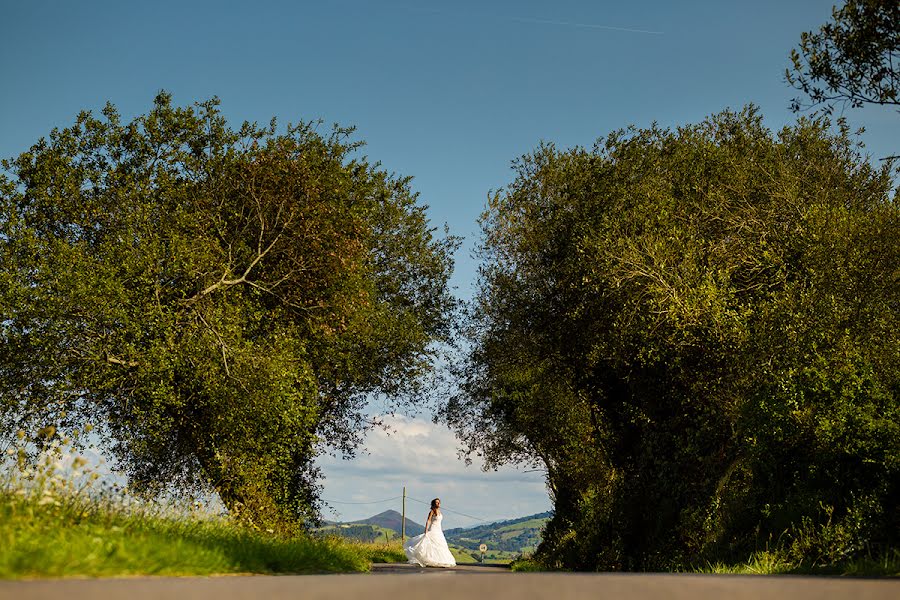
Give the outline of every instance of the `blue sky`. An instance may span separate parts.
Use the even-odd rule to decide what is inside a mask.
[[[231,122],[315,119],[356,125],[370,156],[400,174],[411,176],[436,225],[448,223],[453,233],[466,236],[454,281],[461,296],[470,296],[477,265],[469,254],[487,193],[511,181],[510,161],[545,140],[561,146],[587,145],[612,130],[632,124],[645,127],[654,121],[666,126],[699,121],[708,114],[752,102],[758,104],[772,129],[794,121],[787,105],[794,94],[782,77],[801,32],[816,28],[829,18],[832,2],[815,0],[588,2],[486,1],[341,0],[313,2],[83,1],[6,1],[0,26],[0,157],[18,154],[55,126],[67,126],[81,108],[98,110],[109,99],[128,117],[146,112],[157,90],[168,89],[180,105],[218,95]],[[374,436],[369,443],[379,451],[350,463],[324,459],[326,498],[360,501],[383,499],[373,482],[378,467],[403,445],[437,451],[438,462],[457,465],[443,473],[444,489],[424,465],[397,463],[397,471],[377,482],[417,481],[417,498],[445,493],[445,507],[491,519],[516,516],[550,507],[538,473],[482,474],[457,464],[453,440],[424,417],[395,423],[409,436]],[[900,116],[888,109],[847,112],[850,125],[869,128],[863,139],[875,158],[898,152]],[[345,518],[366,517],[387,505],[342,505]],[[475,524],[460,517],[454,524]]]

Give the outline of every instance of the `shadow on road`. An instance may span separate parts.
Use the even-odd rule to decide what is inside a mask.
[[[474,573],[487,574],[512,573],[507,565],[460,564],[453,568],[442,568],[422,567],[415,565],[403,563],[377,563],[372,565],[371,573],[378,574],[420,574],[461,573],[470,574]]]

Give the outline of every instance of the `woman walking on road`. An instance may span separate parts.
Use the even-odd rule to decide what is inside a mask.
[[[427,567],[456,567],[456,562],[449,548],[442,530],[441,523],[443,517],[440,508],[440,498],[435,498],[431,503],[431,508],[427,518],[424,533],[409,539],[404,546],[404,550],[407,556],[409,563]]]

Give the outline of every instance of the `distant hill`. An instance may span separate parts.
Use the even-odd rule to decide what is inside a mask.
[[[532,552],[540,542],[542,529],[551,516],[552,512],[545,512],[524,517],[467,528],[456,528],[445,530],[445,536],[458,562],[474,562],[480,560],[478,549],[481,543],[488,545],[487,562],[506,562],[525,552]],[[379,541],[392,540],[400,535],[401,514],[394,510],[388,510],[372,517],[348,523],[329,522],[317,531],[326,534],[333,534],[364,541]],[[425,531],[423,526],[407,518],[406,523],[406,533],[409,538]]]
[[[402,516],[400,512],[393,510],[388,510],[363,520],[351,522],[350,525],[373,525],[394,531],[398,536],[401,532],[401,528]],[[420,534],[424,532],[424,526],[406,518],[406,532],[407,536],[412,536]]]
[[[332,534],[347,538],[370,542],[390,540],[401,535],[402,514],[394,510],[388,510],[363,520],[346,523],[340,522],[326,521],[324,526],[315,530],[320,533],[330,535]],[[424,533],[424,526],[406,518],[406,533],[408,537]]]
[[[533,550],[540,543],[542,528],[552,515],[551,511],[519,518],[467,528],[457,528],[446,530],[445,535],[449,543],[470,550],[477,550],[481,543],[487,544],[489,551],[513,552],[519,553]]]

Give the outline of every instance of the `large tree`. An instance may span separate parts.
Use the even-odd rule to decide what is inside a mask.
[[[889,168],[875,169],[861,157],[845,130],[832,135],[827,122],[804,120],[773,135],[752,107],[738,114],[726,112],[685,128],[618,131],[588,149],[559,150],[547,144],[516,162],[516,179],[492,198],[482,220],[480,285],[469,317],[470,356],[460,370],[460,392],[448,405],[444,415],[472,451],[486,456],[488,466],[525,461],[545,467],[555,511],[537,556],[550,563],[577,569],[660,569],[710,559],[746,558],[752,550],[779,546],[808,560],[831,560],[900,542],[900,212],[892,195]]]
[[[848,0],[844,5],[833,9],[833,21],[822,25],[818,31],[801,33],[800,48],[791,52],[792,67],[785,72],[788,83],[804,94],[805,98],[798,97],[793,100],[792,107],[795,112],[810,108],[818,108],[829,114],[837,106],[861,107],[866,104],[900,107],[900,3],[895,0]]]
[[[149,492],[215,490],[228,507],[256,522],[288,524],[316,514],[317,490],[313,458],[326,446],[352,452],[370,423],[365,400],[380,394],[390,409],[409,403],[421,388],[437,347],[448,339],[455,302],[447,289],[456,238],[435,236],[408,178],[397,177],[366,161],[347,128],[320,134],[316,123],[291,124],[284,130],[245,123],[239,130],[230,129],[213,100],[181,109],[163,92],[149,113],[124,123],[112,105],[99,118],[83,112],[71,127],[56,130],[15,159],[4,161],[0,189],[0,434],[8,440],[23,430],[36,442],[94,424],[136,488]]]

